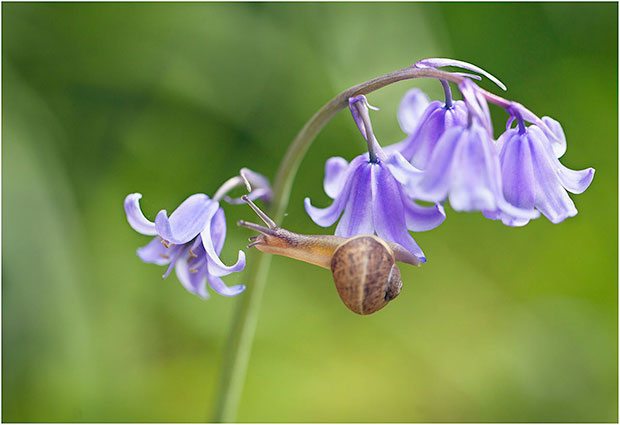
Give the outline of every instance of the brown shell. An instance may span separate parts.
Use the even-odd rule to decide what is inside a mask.
[[[399,294],[402,284],[400,272],[395,262],[394,255],[389,246],[375,236],[359,236],[350,239],[338,247],[332,256],[331,269],[338,293],[346,306],[356,313],[364,315],[371,314],[382,308]]]

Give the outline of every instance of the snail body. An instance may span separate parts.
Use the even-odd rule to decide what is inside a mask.
[[[344,304],[355,313],[363,315],[371,314],[382,308],[399,294],[402,287],[401,273],[395,261],[399,261],[418,266],[421,261],[397,243],[387,242],[374,235],[361,235],[348,238],[331,235],[307,235],[295,233],[279,227],[247,197],[245,200],[265,223],[267,227],[244,221],[239,221],[238,225],[260,232],[259,235],[251,237],[249,247],[254,247],[265,253],[280,255],[299,260],[331,270],[337,291]]]

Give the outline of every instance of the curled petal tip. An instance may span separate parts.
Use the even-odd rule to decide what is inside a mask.
[[[145,217],[140,207],[139,201],[142,197],[142,194],[138,193],[133,193],[126,196],[124,203],[124,208],[129,225],[138,232],[145,235],[153,236],[157,234],[155,223],[152,222]]]
[[[245,285],[241,284],[229,287],[225,284],[221,278],[212,275],[208,275],[207,278],[210,287],[216,292],[221,295],[229,297],[233,297],[238,295],[246,289]]]
[[[214,247],[211,232],[210,226],[208,226],[201,232],[201,239],[207,255],[208,267],[210,273],[217,277],[227,275],[234,272],[239,272],[245,268],[245,253],[240,250],[238,254],[238,259],[233,265],[229,266],[225,265],[220,259]]]

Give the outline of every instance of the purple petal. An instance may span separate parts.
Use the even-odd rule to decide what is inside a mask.
[[[342,216],[335,231],[335,236],[348,237],[361,234],[373,234],[373,228],[371,208],[372,208],[372,197],[370,184],[371,180],[371,169],[379,164],[373,163],[366,163],[357,167],[350,179],[351,185],[347,198],[347,202]]]
[[[200,234],[207,257],[208,269],[211,274],[218,276],[223,276],[235,272],[240,272],[245,266],[245,255],[243,251],[239,251],[237,262],[230,266],[226,266],[220,259],[215,249],[214,244],[211,226],[208,224]],[[217,211],[219,207],[216,202],[215,205],[218,208],[210,208],[210,216],[208,216],[207,221],[210,221]]]
[[[398,149],[405,158],[409,160],[420,151],[431,151],[437,139],[440,137],[444,130],[443,126],[444,122],[442,115],[445,110],[443,102],[438,101],[434,101],[429,104],[420,118],[419,123],[416,129],[405,141],[401,143]],[[433,146],[429,146],[431,143]]]
[[[455,160],[463,143],[461,139],[466,137],[462,129],[457,128],[453,128],[446,131],[439,141],[428,163],[426,171],[417,188],[416,195],[419,199],[437,203],[445,200],[449,192]]]
[[[439,140],[446,130],[458,126],[463,127],[467,126],[468,120],[468,114],[466,104],[462,101],[456,101],[451,108],[447,109],[443,106],[431,111],[420,125],[417,132],[413,135],[410,144],[402,150],[403,156],[411,161],[414,166],[421,169],[426,169],[429,160]]]
[[[552,144],[552,148],[556,158],[562,157],[566,151],[567,146],[566,142],[566,138],[562,127],[559,122],[550,117],[544,116],[542,120],[549,130],[549,131],[545,133],[551,133],[549,139]]]
[[[165,210],[160,211],[157,215],[155,220],[155,224],[157,231],[162,238],[174,244],[183,244],[195,238],[205,227],[209,219],[214,213],[213,208],[217,209],[219,204],[209,199],[208,195],[200,194],[196,194],[187,198],[172,214],[169,219]]]
[[[432,206],[425,207],[417,204],[402,194],[403,203],[407,229],[416,232],[427,231],[435,228],[442,224],[446,217],[446,216],[443,206],[439,204]]]
[[[528,132],[534,133],[529,138],[534,170],[534,174],[537,181],[537,194],[536,205],[539,211],[553,223],[558,223],[569,217],[575,216],[577,212],[573,202],[562,185],[554,169],[553,164],[549,156],[549,151],[544,145],[546,138],[542,135],[542,131],[533,126],[528,128]],[[540,134],[535,134],[537,130]]]
[[[563,187],[572,193],[579,194],[584,192],[592,182],[595,172],[594,168],[589,168],[582,170],[572,170],[560,164],[561,168],[558,169],[558,176]]]
[[[415,131],[430,101],[429,97],[420,89],[415,88],[408,91],[404,96],[400,103],[398,113],[398,121],[403,132],[407,134],[413,134]]]
[[[210,224],[211,228],[211,234],[214,248],[215,252],[219,255],[222,251],[226,236],[226,222],[224,212],[220,206],[217,210]]]
[[[372,204],[370,208],[364,208],[372,210],[372,222],[374,222],[374,230],[379,237],[399,244],[420,259],[420,263],[426,261],[424,254],[407,230],[404,207],[399,185],[387,168],[379,164],[375,164],[370,168],[371,176]]]
[[[414,66],[421,68],[422,67],[426,67],[439,68],[448,66],[461,68],[481,74],[485,76],[503,90],[507,90],[506,86],[498,79],[483,69],[467,62],[446,58],[427,58],[417,62]]]
[[[349,164],[343,157],[332,157],[327,160],[325,166],[324,191],[330,198],[335,199],[343,188],[346,183],[346,171]]]
[[[124,207],[129,225],[136,231],[144,235],[152,236],[157,235],[155,224],[147,219],[142,212],[139,203],[142,196],[140,193],[134,193],[126,196],[124,203]]]
[[[151,242],[145,246],[138,248],[137,253],[140,259],[145,262],[160,265],[165,265],[170,263],[171,259],[171,247],[167,248],[163,245],[160,237],[156,237],[151,240]]]
[[[184,257],[178,260],[175,268],[177,277],[186,290],[204,299],[208,299],[209,295],[206,289],[207,275],[206,265],[204,265],[200,268],[196,269],[189,265],[187,259]]]
[[[399,152],[395,152],[388,156],[385,164],[395,179],[406,189],[410,196],[414,196],[417,184],[425,173],[411,165]]]
[[[482,212],[485,217],[494,220],[500,220],[506,225],[512,227],[521,227],[527,224],[532,219],[538,218],[540,214],[537,210],[530,210],[533,216],[525,218],[517,217],[511,215],[505,212],[500,209],[493,211],[483,210]]]
[[[222,279],[214,275],[208,274],[207,277],[207,281],[210,287],[216,292],[221,295],[231,297],[235,296],[239,294],[245,290],[245,285],[237,285],[229,287],[224,283]]]
[[[510,203],[520,208],[531,209],[535,208],[535,199],[536,183],[534,179],[534,173],[529,141],[520,135],[517,129],[511,129],[501,136],[503,143],[500,158],[502,177],[503,193],[506,200]]]
[[[497,190],[494,186],[495,181],[499,179],[499,165],[497,156],[493,157],[491,141],[486,135],[482,127],[476,125],[466,131],[461,142],[458,165],[454,167],[449,197],[452,208],[459,211],[493,210],[497,208],[496,199]]]
[[[323,227],[328,227],[332,225],[337,221],[345,207],[350,193],[354,175],[357,169],[356,160],[362,156],[360,156],[353,160],[349,166],[344,186],[340,191],[333,203],[328,208],[319,208],[312,206],[309,198],[305,198],[304,203],[305,209],[307,213],[316,224]]]

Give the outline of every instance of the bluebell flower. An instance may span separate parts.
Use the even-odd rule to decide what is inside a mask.
[[[468,119],[468,112],[464,102],[459,100],[454,102],[447,94],[446,102],[434,101],[429,103],[420,118],[417,125],[404,141],[398,144],[389,146],[385,151],[390,151],[395,148],[409,161],[417,168],[422,170],[426,169],[430,157],[438,141],[445,132],[450,128],[467,125]],[[415,116],[417,106],[410,103],[401,103],[401,107],[399,111],[399,121],[402,121],[401,117],[410,115]]]
[[[166,210],[159,211],[154,222],[147,219],[142,212],[139,203],[142,195],[138,193],[129,194],[125,199],[124,207],[129,224],[135,231],[148,236],[155,236],[148,245],[137,249],[137,254],[143,262],[168,266],[163,276],[165,279],[174,269],[179,280],[188,291],[203,298],[208,298],[207,285],[218,294],[226,296],[235,296],[245,289],[244,284],[228,287],[220,277],[243,270],[245,266],[245,254],[239,250],[237,261],[233,265],[227,266],[219,259],[226,237],[226,222],[223,210],[218,201],[234,188],[250,181],[254,186],[249,195],[250,199],[270,199],[271,193],[268,182],[263,176],[246,169],[242,169],[239,176],[234,177],[225,182],[212,198],[204,194],[195,194],[190,196],[168,217]],[[237,203],[236,199],[228,198],[233,203]]]
[[[418,199],[434,202],[441,202],[448,200],[455,211],[481,211],[488,215],[505,213],[520,219],[534,218],[535,212],[522,210],[510,204],[503,196],[499,158],[497,150],[489,130],[488,107],[484,98],[479,98],[469,85],[470,81],[466,80],[461,87],[468,115],[469,124],[454,126],[446,130],[439,139],[429,159],[425,170],[419,179],[411,179],[408,183],[409,191]]]
[[[577,210],[567,191],[577,194],[584,192],[592,182],[595,170],[591,168],[576,171],[568,168],[561,164],[558,158],[566,151],[566,139],[561,125],[550,117],[543,117],[540,121],[535,117],[530,119],[537,123],[526,127],[522,114],[524,110],[520,105],[513,109],[513,118],[518,121],[517,127],[507,129],[499,138],[500,157],[503,193],[508,202],[521,209],[542,214],[553,223],[558,223],[577,214]],[[507,225],[520,226],[527,224],[529,220],[514,217],[506,213],[489,216],[500,219]]]
[[[425,258],[423,252],[408,231],[423,231],[433,229],[443,222],[445,215],[443,208],[439,205],[428,207],[418,205],[411,199],[404,183],[421,172],[414,167],[397,151],[388,154],[382,150],[375,138],[368,115],[366,97],[358,96],[350,100],[350,108],[357,125],[368,144],[369,152],[358,156],[349,163],[341,157],[329,158],[326,164],[324,186],[325,191],[334,201],[330,207],[321,210],[311,205],[309,198],[305,198],[305,207],[308,214],[316,224],[325,227],[331,226],[340,218],[335,232],[337,236],[348,237],[361,234],[375,234],[383,239],[400,245],[424,262]]]
[[[227,267],[219,258],[226,235],[226,225],[224,213],[218,202],[214,201],[204,194],[194,194],[189,197],[168,217],[165,210],[159,211],[154,222],[149,221],[143,214],[139,205],[141,194],[135,193],[127,196],[124,204],[128,222],[133,229],[142,234],[156,237],[148,244],[137,251],[139,258],[148,263],[168,266],[163,276],[165,279],[175,268],[178,279],[187,290],[203,298],[207,298],[206,282],[217,293],[227,296],[237,295],[246,288],[242,285],[227,287],[220,277],[243,270],[245,263],[244,251],[239,251],[237,263]]]

